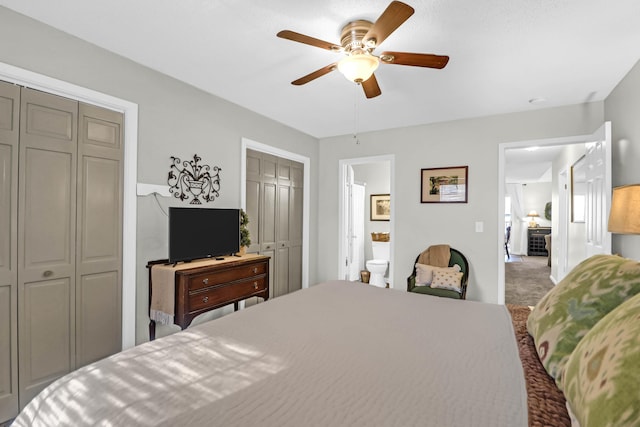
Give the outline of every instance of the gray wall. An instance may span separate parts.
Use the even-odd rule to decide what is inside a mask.
[[[320,164],[326,173],[324,183],[319,189],[319,229],[324,230],[338,230],[338,165],[340,159],[395,154],[395,234],[392,238],[395,267],[391,285],[396,289],[406,289],[406,279],[417,254],[431,244],[447,243],[463,252],[469,260],[471,272],[468,291],[468,299],[497,303],[498,261],[501,245],[498,236],[498,143],[587,134],[594,132],[604,121],[603,102],[588,105],[572,106],[381,131],[359,135],[360,145],[353,143],[351,135],[320,140]],[[469,165],[469,195],[467,204],[420,204],[420,168],[456,166]],[[326,232],[318,236],[318,264],[324,267],[318,271],[318,279],[329,279],[337,277],[338,260],[337,251],[338,232]],[[475,224],[478,220],[484,223],[484,233],[475,233]]]
[[[638,62],[616,87],[605,101],[605,113],[606,119],[612,121],[612,129],[613,151],[612,160],[613,168],[612,183],[614,187],[623,185],[640,183],[640,72],[640,62]],[[632,235],[613,235],[612,242],[612,252],[617,253],[629,258],[640,260],[640,236]]]
[[[311,193],[317,193],[318,149],[316,139],[171,78],[6,9],[0,8],[0,61],[18,67],[136,103],[139,107],[138,151],[138,182],[154,184],[166,184],[171,155],[187,160],[196,153],[202,157],[203,163],[222,168],[220,198],[208,206],[215,207],[240,207],[240,144],[243,137],[311,158]],[[147,341],[148,307],[147,273],[145,265],[150,260],[167,257],[167,221],[152,197],[139,197],[137,225],[137,313],[136,342]],[[310,282],[316,282],[315,249],[317,198],[311,197]],[[163,206],[178,202],[162,200]]]

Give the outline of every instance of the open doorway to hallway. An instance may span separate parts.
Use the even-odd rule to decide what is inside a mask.
[[[547,261],[550,265],[549,279],[556,284],[577,264],[589,256],[598,253],[610,253],[611,234],[607,232],[606,223],[610,204],[611,176],[611,124],[607,121],[593,134],[533,141],[524,141],[500,144],[499,151],[499,208],[502,213],[498,219],[500,233],[498,267],[498,303],[506,303],[506,282],[508,270],[517,268],[517,263],[508,263],[507,248],[511,255],[530,256],[541,256],[547,253],[536,253],[537,249],[544,248],[548,243],[551,256]],[[551,186],[549,232],[545,232],[541,218],[546,209],[546,203],[537,202],[538,207],[526,205],[523,189],[527,183],[521,175],[536,169],[538,176],[534,175],[533,182],[540,182],[543,175],[550,175]],[[581,192],[579,179],[575,172],[583,158],[590,175],[584,178],[584,189],[585,193]],[[577,203],[576,198],[585,194],[586,204]],[[506,231],[510,230],[510,241],[506,244]],[[542,242],[543,235],[550,235],[548,242]],[[511,204],[511,210],[507,211],[507,204]]]

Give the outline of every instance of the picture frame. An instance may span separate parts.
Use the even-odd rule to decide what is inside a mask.
[[[571,191],[570,197],[571,213],[571,223],[585,223],[586,219],[586,192],[587,188],[586,175],[586,165],[585,156],[581,156],[570,168]]]
[[[421,169],[421,203],[468,203],[468,166],[451,166],[453,167],[431,168],[425,168]]]
[[[390,194],[370,194],[370,221],[390,221]]]

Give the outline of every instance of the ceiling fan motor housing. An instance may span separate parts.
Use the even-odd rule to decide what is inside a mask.
[[[357,21],[350,22],[343,27],[341,34],[341,45],[347,53],[371,53],[371,52],[375,46],[375,39],[371,46],[363,44],[363,39],[373,25],[371,22],[364,20],[355,20]]]

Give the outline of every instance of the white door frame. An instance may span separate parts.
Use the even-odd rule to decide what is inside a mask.
[[[136,322],[136,233],[137,207],[136,190],[137,172],[138,118],[138,105],[134,103],[70,83],[0,62],[0,79],[12,83],[123,113],[124,117],[124,156],[123,201],[122,256],[122,350],[135,346]]]
[[[303,219],[302,264],[302,288],[309,288],[309,228],[310,206],[310,158],[302,155],[274,147],[246,138],[241,138],[240,180],[240,201],[242,209],[246,209],[246,159],[247,149],[258,151],[304,164],[303,173]]]
[[[504,212],[505,184],[505,150],[516,148],[524,148],[536,146],[582,144],[593,140],[593,134],[554,138],[502,143],[500,143],[498,149],[499,162],[498,177],[498,212]],[[498,304],[505,305],[505,281],[504,242],[505,219],[503,214],[498,215],[498,222],[496,242],[496,249],[498,256],[498,275],[497,298]]]
[[[389,162],[390,166],[390,222],[389,226],[390,234],[390,244],[389,279],[391,283],[390,288],[402,289],[405,284],[394,281],[394,267],[395,227],[395,156],[394,154],[358,158],[344,159],[339,160],[338,197],[339,220],[338,233],[338,277],[342,279],[346,273],[346,267],[344,261],[347,255],[345,248],[344,241],[346,234],[346,225],[344,222],[345,203],[344,184],[346,177],[346,170],[347,166],[384,162]]]

